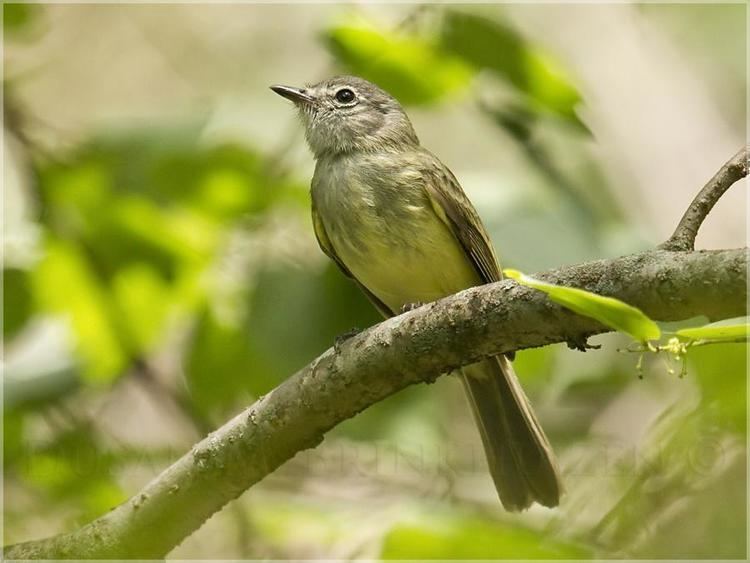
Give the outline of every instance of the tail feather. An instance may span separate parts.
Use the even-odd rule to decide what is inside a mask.
[[[556,461],[548,440],[539,424],[508,360],[501,356],[462,368],[462,378],[483,442],[491,474],[503,506],[508,510],[514,511],[523,510],[535,502],[550,507],[557,506],[563,490]]]

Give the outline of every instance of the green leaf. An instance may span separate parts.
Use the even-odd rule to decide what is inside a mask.
[[[44,257],[32,274],[32,284],[35,298],[41,310],[60,315],[68,319],[75,339],[75,348],[83,364],[83,378],[91,382],[107,382],[116,377],[126,365],[127,355],[118,332],[108,293],[100,283],[86,258],[75,245],[59,239],[50,239],[46,244]]]
[[[197,408],[206,414],[217,408],[229,407],[239,400],[249,401],[251,396],[267,392],[276,382],[267,380],[267,367],[258,360],[255,347],[241,323],[233,322],[218,318],[214,311],[207,307],[198,313],[190,344],[186,348],[186,354],[184,360],[186,378],[191,395]]]
[[[122,323],[127,327],[129,342],[138,353],[149,352],[158,341],[164,327],[173,297],[168,286],[158,274],[156,270],[143,263],[136,263],[119,268],[112,281],[112,291]]]
[[[242,170],[226,166],[222,166],[212,170],[207,170],[196,195],[197,202],[203,210],[207,210],[219,217],[230,217],[241,213],[256,206],[255,201],[258,196],[258,191],[248,181],[248,177]]]
[[[506,268],[503,272],[506,276],[515,280],[522,284],[544,292],[549,296],[551,300],[579,314],[593,318],[614,329],[628,334],[638,341],[656,340],[660,338],[661,332],[657,324],[638,309],[617,299],[596,294],[580,289],[546,283],[528,276],[516,270]]]
[[[300,368],[325,349],[333,344],[335,337],[355,327],[364,328],[380,321],[378,314],[359,289],[329,262],[323,272],[311,272],[289,267],[271,267],[260,271],[251,299],[248,304],[250,313],[246,330],[251,339],[259,348],[268,361],[272,361],[277,381],[283,380],[290,373]],[[315,330],[312,335],[307,322],[289,322],[289,319],[315,319]],[[285,311],[285,315],[279,315],[280,307]],[[279,334],[285,335],[282,339],[277,338]]]
[[[69,430],[58,432],[50,442],[27,452],[27,456],[18,467],[21,478],[38,493],[43,493],[46,502],[57,502],[79,520],[88,521],[124,501],[126,497],[114,478],[117,459],[111,452],[100,446],[98,432],[87,424],[80,424]]]
[[[527,41],[513,29],[504,23],[477,15],[455,10],[447,10],[444,17],[440,39],[442,47],[447,51],[458,55],[477,68],[489,70],[510,83],[525,97],[531,108],[553,113],[579,125],[580,123],[574,109],[581,100],[580,94],[557,62],[550,56]]]
[[[750,324],[743,324],[726,325],[718,324],[711,324],[700,327],[682,329],[677,331],[676,334],[681,337],[693,340],[705,340],[715,342],[731,342],[750,339]]]
[[[389,92],[403,104],[428,104],[436,102],[449,94],[465,88],[469,83],[473,73],[470,67],[458,57],[444,51],[439,46],[417,36],[384,32],[360,18],[352,18],[328,29],[323,36],[326,46],[342,65],[351,72],[374,82]]]
[[[733,431],[744,436],[747,429],[747,344],[719,342],[714,345],[690,347],[687,357],[690,365],[689,372],[694,373],[700,385],[704,403],[713,406],[716,415]]]
[[[76,472],[71,462],[63,457],[55,455],[40,453],[30,457],[28,461],[23,468],[24,472],[23,475],[25,479],[42,489],[52,490],[61,489],[76,480]]]

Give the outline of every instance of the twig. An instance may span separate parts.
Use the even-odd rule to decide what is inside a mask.
[[[745,146],[727,162],[703,188],[689,206],[671,237],[657,248],[664,250],[677,251],[688,251],[694,249],[695,241],[699,228],[715,204],[731,185],[748,175],[748,161],[750,157],[750,146]]]

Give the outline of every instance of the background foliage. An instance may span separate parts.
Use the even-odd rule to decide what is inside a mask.
[[[564,13],[554,6],[417,7],[265,6],[52,6],[5,3],[5,218],[3,275],[5,543],[68,531],[124,500],[200,437],[329,347],[338,334],[379,321],[364,298],[318,251],[310,228],[307,191],[311,165],[291,109],[265,89],[270,82],[310,82],[336,72],[353,72],[378,82],[407,105],[423,141],[454,169],[485,219],[505,265],[528,271],[642,249],[664,238],[696,190],[744,140],[744,6],[581,6]],[[429,388],[409,389],[338,427],[317,450],[303,453],[214,518],[172,554],[176,557],[277,558],[742,558],[746,549],[746,346],[732,343],[691,350],[686,378],[670,362],[648,361],[639,380],[634,356],[617,352],[628,340],[608,335],[597,339],[603,349],[582,354],[557,346],[520,352],[515,365],[561,458],[569,494],[555,512],[537,507],[519,516],[502,512],[487,474],[480,445],[457,382],[445,377]],[[743,245],[744,207],[730,193],[711,216],[698,244],[723,247]]]

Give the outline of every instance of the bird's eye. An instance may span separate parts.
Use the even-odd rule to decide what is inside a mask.
[[[337,91],[335,95],[335,98],[339,103],[346,104],[350,103],[355,100],[355,95],[352,89],[344,88]]]

